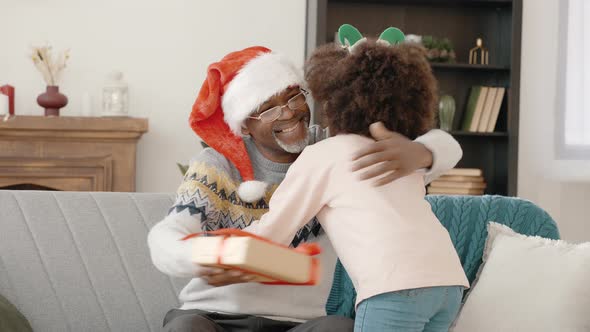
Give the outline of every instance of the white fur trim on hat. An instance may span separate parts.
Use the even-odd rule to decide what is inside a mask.
[[[243,201],[251,203],[255,202],[259,200],[264,197],[265,193],[266,193],[267,183],[259,181],[247,181],[242,183],[241,183],[238,189],[238,195]]]
[[[257,111],[258,107],[274,95],[281,92],[290,86],[295,85],[303,86],[304,82],[302,75],[302,71],[295,66],[288,58],[276,53],[264,53],[254,58],[244,65],[228,85],[222,98],[222,105],[225,121],[236,135],[241,136],[241,128],[244,121],[251,114]]]

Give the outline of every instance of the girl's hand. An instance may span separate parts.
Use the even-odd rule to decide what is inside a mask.
[[[376,142],[353,153],[353,161],[352,172],[362,171],[359,176],[361,180],[373,179],[379,177],[373,184],[377,186],[388,184],[421,168],[431,168],[433,161],[433,156],[431,151],[426,148],[423,144],[415,142],[402,135],[388,130],[380,121],[370,126],[370,132]]]

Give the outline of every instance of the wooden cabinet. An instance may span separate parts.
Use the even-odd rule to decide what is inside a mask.
[[[135,118],[46,117],[37,116],[18,116],[6,122],[0,122],[0,188],[38,188],[68,191],[110,191],[131,192],[135,191],[136,158],[136,148],[138,140],[148,129],[148,119]]]

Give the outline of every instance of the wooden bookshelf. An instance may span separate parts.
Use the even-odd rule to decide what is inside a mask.
[[[306,55],[310,55],[316,46],[332,41],[339,26],[344,23],[354,24],[364,35],[376,36],[387,27],[396,26],[407,34],[430,35],[440,38],[450,38],[457,56],[456,63],[430,63],[438,81],[440,94],[448,94],[454,97],[457,108],[451,133],[463,148],[464,156],[457,167],[482,168],[487,184],[486,194],[516,195],[518,155],[518,128],[522,10],[522,0],[308,0]],[[464,132],[460,130],[471,87],[476,85],[505,87],[506,91],[495,130],[491,133]],[[489,51],[489,65],[476,65],[468,64],[469,49],[473,47],[477,37],[483,38],[484,45]],[[316,111],[313,118],[318,121],[319,117]]]

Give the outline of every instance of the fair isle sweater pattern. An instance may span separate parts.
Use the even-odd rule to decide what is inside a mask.
[[[191,216],[197,215],[201,222],[201,228],[203,232],[212,231],[224,228],[244,229],[268,211],[270,198],[279,185],[274,185],[269,188],[265,196],[257,202],[253,203],[244,202],[237,196],[237,190],[239,183],[234,180],[227,174],[212,166],[202,162],[193,162],[184,177],[183,182],[177,192],[177,199],[169,213],[179,213],[187,209]],[[295,247],[311,238],[317,237],[322,229],[316,217],[299,230],[292,241],[290,246]]]

